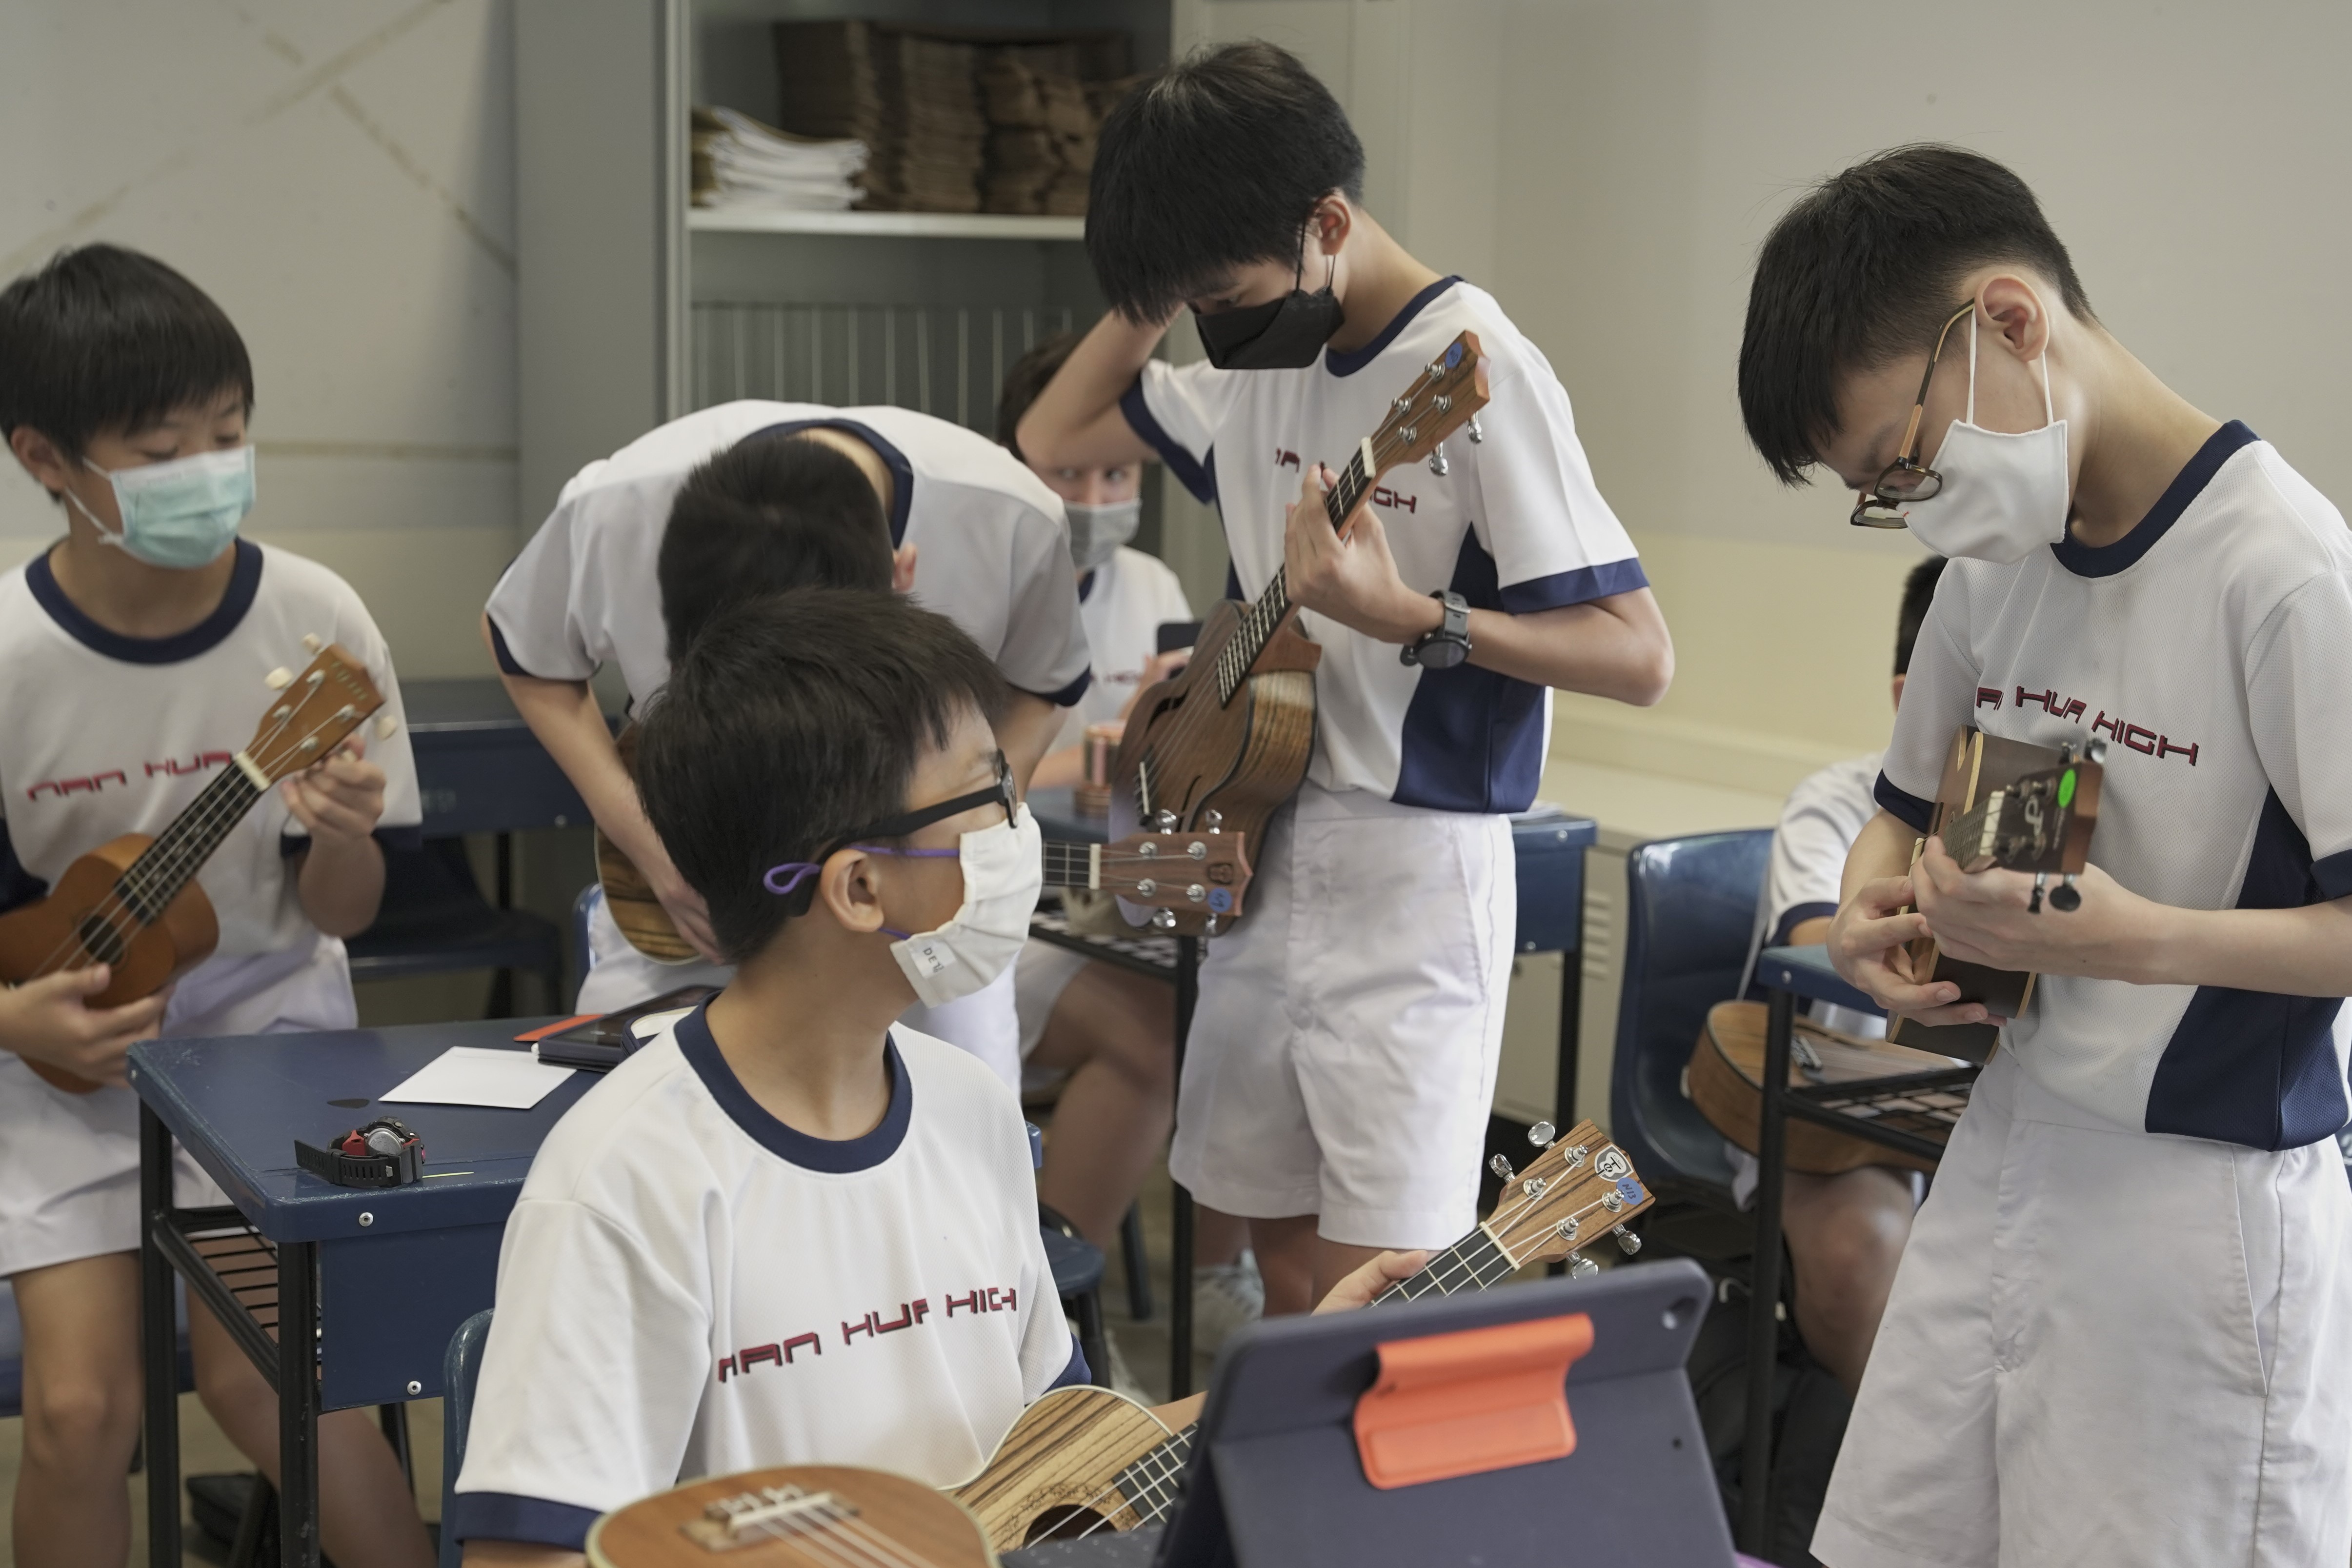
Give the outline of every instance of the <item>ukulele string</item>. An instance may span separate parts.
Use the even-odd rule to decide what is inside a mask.
[[[858,1520],[856,1515],[837,1502],[813,1511],[818,1521],[814,1529],[794,1530],[784,1521],[769,1521],[757,1527],[769,1538],[788,1541],[803,1552],[823,1563],[838,1564],[845,1568],[937,1568],[930,1559],[914,1555],[911,1550]],[[829,1538],[835,1532],[845,1539],[838,1541]]]
[[[72,921],[55,947],[45,956],[34,973],[43,974],[82,968],[98,959],[89,952],[83,933],[92,919],[100,921],[117,942],[125,944],[143,922],[125,902],[121,889],[131,872],[127,868],[82,918]],[[191,809],[201,804],[223,784],[223,778],[215,778],[193,802]],[[132,916],[128,930],[116,925],[116,916],[127,913]]]

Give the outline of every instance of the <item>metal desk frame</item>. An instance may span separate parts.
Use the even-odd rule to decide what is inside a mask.
[[[1979,1068],[1946,1069],[1791,1090],[1788,1085],[1796,998],[1800,996],[1872,1013],[1880,1011],[1869,998],[1836,975],[1821,947],[1768,949],[1759,956],[1755,979],[1767,992],[1768,1017],[1759,1134],[1755,1247],[1752,1268],[1739,1541],[1743,1552],[1764,1552],[1770,1521],[1771,1393],[1778,1352],[1787,1120],[1792,1116],[1933,1162],[1941,1160],[1944,1145],[1840,1110],[1878,1096],[1951,1090],[1972,1083]]]

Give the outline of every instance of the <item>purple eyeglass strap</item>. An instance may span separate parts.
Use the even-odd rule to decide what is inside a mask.
[[[809,878],[820,870],[822,867],[816,863],[789,862],[771,868],[763,876],[763,887],[775,896],[790,896]],[[953,858],[961,855],[960,848],[894,849],[879,846],[858,844],[847,847],[869,853],[898,856],[906,858]],[[792,873],[779,885],[780,873]]]

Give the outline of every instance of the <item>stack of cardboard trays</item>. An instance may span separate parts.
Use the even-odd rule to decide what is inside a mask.
[[[868,161],[866,145],[854,140],[815,140],[793,136],[733,110],[696,107],[692,116],[692,201],[696,206],[726,209],[840,210],[850,207],[861,193],[856,179]]]
[[[1082,214],[1099,119],[1125,87],[1128,39],[1121,34],[1050,35],[907,27],[855,20],[778,24],[775,28],[784,129],[803,137],[854,139],[869,148],[859,205],[885,210]]]

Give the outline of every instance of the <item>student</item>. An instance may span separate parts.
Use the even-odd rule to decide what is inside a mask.
[[[1850,856],[1828,945],[1840,972],[1889,1010],[1932,1023],[1982,1021],[1985,1010],[1911,973],[1902,942],[1930,933],[1955,957],[2041,974],[2026,1015],[2005,1027],[1912,1228],[1811,1550],[1832,1568],[1904,1563],[2306,1564],[2345,1562],[2352,1537],[2352,1208],[2332,1138],[2347,1120],[2346,994],[2352,992],[2352,759],[2341,717],[2352,704],[2352,542],[2336,509],[2246,426],[2210,417],[2162,384],[2105,328],[2032,194],[2011,171],[1962,149],[1916,145],[1870,158],[1802,196],[1769,236],[1757,262],[1738,379],[1748,432],[1776,474],[1794,484],[1817,466],[1862,496],[1857,520],[1902,523],[1951,561],[1921,634],[1869,822]],[[1937,839],[1910,865],[1952,734],[1962,724],[2040,745],[2106,741],[2103,797],[2078,910],[2029,912],[2031,878],[2000,870],[1964,877]]]
[[[1595,487],[1558,380],[1488,294],[1410,257],[1360,206],[1363,151],[1332,95],[1288,53],[1255,41],[1199,54],[1129,95],[1103,126],[1090,196],[1087,245],[1112,310],[1088,335],[1020,425],[1021,447],[1039,465],[1084,468],[1159,457],[1222,517],[1239,592],[1254,595],[1284,568],[1304,634],[1322,645],[1314,755],[1305,787],[1254,849],[1250,915],[1210,947],[1188,1051],[1171,1168],[1206,1204],[1249,1217],[1270,1311],[1297,1311],[1378,1246],[1443,1244],[1470,1227],[1499,1046],[1516,894],[1507,813],[1530,804],[1544,758],[1551,686],[1653,703],[1671,676],[1671,644],[1630,541]],[[1325,521],[1326,463],[1343,464],[1414,376],[1466,327],[1479,334],[1491,377],[1482,444],[1452,440],[1449,476],[1417,467],[1391,474],[1343,543]],[[1150,357],[1162,331],[1183,307],[1192,308],[1209,362],[1178,368]]]
[[[1174,1109],[1173,994],[1169,985],[1039,940],[1030,942],[1015,965],[1015,999],[1025,1077],[1045,1082],[1065,1078],[1039,1179],[1040,1197],[1107,1250],[1166,1139]],[[1190,648],[1160,653],[1160,629],[1193,619],[1181,584],[1164,562],[1128,545],[1140,521],[1139,465],[1131,462],[1088,468],[1032,468],[1066,503],[1083,619],[1095,666],[1095,680],[1069,714],[1033,781],[1038,787],[1070,787],[1084,781],[1083,737],[1087,725],[1125,720],[1140,691],[1182,667]],[[1195,1343],[1209,1351],[1263,1310],[1263,1290],[1242,1220],[1196,1206]],[[1018,458],[1017,424],[1079,340],[1067,331],[1048,336],[1018,360],[1006,374],[998,408],[997,438]]]
[[[728,595],[738,574],[789,581],[795,563],[761,563],[761,538],[771,534],[862,529],[879,505],[900,586],[957,622],[989,652],[1013,689],[1004,723],[1008,754],[1022,786],[1089,679],[1088,658],[1056,498],[1018,462],[982,436],[909,410],[743,401],[703,410],[659,427],[573,477],[545,523],[503,575],[486,607],[485,630],[517,709],[579,789],[599,827],[638,868],[705,963],[666,967],[631,948],[599,899],[590,919],[593,964],[577,1003],[586,1012],[624,1006],[683,984],[725,981],[705,913],[649,828],[588,681],[604,663],[616,664],[636,708],[660,689],[671,662],[663,607],[653,588],[666,533],[681,519],[721,542],[715,551],[734,571],[711,570],[709,591]],[[988,995],[909,1021],[942,1033],[1017,1082],[1018,1038],[1008,979]],[[709,462],[740,448],[742,461]]]
[[[1831,1176],[1790,1171],[1784,1176],[1783,1223],[1795,1273],[1796,1322],[1810,1352],[1853,1396],[1857,1390],[1916,1206],[1916,1176],[1907,1170],[1873,1164]],[[1873,795],[1883,754],[1873,753],[1829,765],[1803,779],[1789,795],[1775,832],[1766,881],[1757,912],[1757,946],[1809,945],[1824,942],[1837,907],[1842,873],[1853,840],[1878,809]],[[1900,609],[1892,689],[1898,711],[1913,651],[1945,562],[1931,556],[1907,574]],[[1875,1014],[1816,1003],[1810,1015],[1821,1026],[1865,1038],[1884,1037],[1886,1023]],[[1759,1168],[1752,1154],[1726,1142],[1736,1174],[1734,1191],[1743,1207],[1751,1202]]]
[[[637,772],[648,816],[705,905],[733,983],[593,1087],[543,1142],[504,1236],[495,1315],[450,1521],[470,1564],[573,1563],[596,1515],[688,1478],[791,1463],[867,1464],[947,1487],[976,1474],[1026,1404],[1087,1372],[1061,1312],[1040,1238],[1028,1148],[1016,1100],[967,1056],[895,1022],[915,994],[910,977],[943,951],[966,990],[1010,965],[1041,878],[1038,835],[989,724],[1004,689],[985,655],[951,623],[891,594],[810,589],[739,605],[715,620],[676,667],[645,719]],[[1361,1302],[1419,1261],[1389,1254],[1348,1283],[1334,1304]]]
[[[383,641],[353,590],[322,565],[236,537],[253,498],[252,369],[238,332],[211,298],[161,261],[107,245],[71,249],[0,291],[0,428],[16,462],[58,503],[67,535],[0,580],[0,908],[34,901],[81,855],[124,833],[158,833],[247,745],[270,700],[269,672],[306,663],[305,634],[337,641],[364,662],[396,723],[401,698]],[[138,1101],[124,1084],[124,1052],[137,1038],[351,1028],[356,1015],[342,941],[373,921],[384,880],[379,837],[414,842],[422,818],[408,741],[400,730],[370,744],[364,736],[257,803],[197,876],[220,926],[217,951],[162,995],[109,1010],[84,1005],[108,981],[103,966],[55,975],[0,993],[0,1256],[23,1322],[25,1443],[13,1517],[18,1565],[122,1563],[130,1545],[129,1472],[140,1429]],[[368,1412],[347,1410],[320,1422],[325,1547],[346,1567],[427,1563],[431,1552],[395,1459]],[[188,1316],[200,1395],[228,1436],[274,1482],[278,1448],[277,1398],[210,1311],[191,1299]],[[184,1153],[178,1163],[183,1203],[227,1202]],[[35,1075],[35,1061],[106,1086],[68,1094]]]

